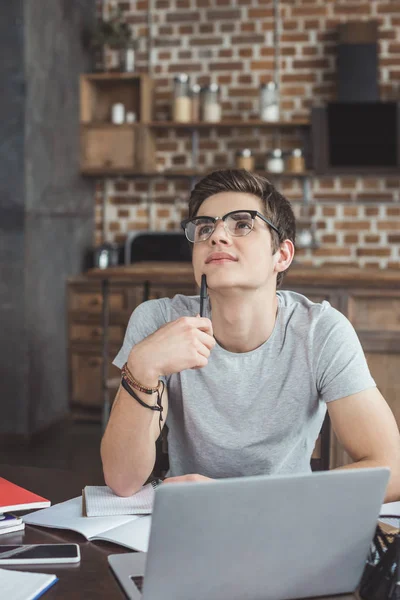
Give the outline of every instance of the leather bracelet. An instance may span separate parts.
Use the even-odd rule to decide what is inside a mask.
[[[122,368],[122,372],[123,376],[128,377],[130,385],[139,391],[150,395],[158,392],[160,386],[160,382],[156,387],[148,387],[142,384],[137,380],[135,378],[130,371],[126,362]]]
[[[164,381],[160,381],[161,387],[161,392],[158,388],[157,393],[157,404],[152,406],[147,404],[141,400],[130,386],[127,381],[125,376],[122,376],[121,383],[122,386],[128,394],[138,402],[142,406],[151,410],[159,412],[159,422],[160,436],[162,429],[161,423],[163,420],[162,414],[163,410],[162,402],[162,398],[165,387]]]

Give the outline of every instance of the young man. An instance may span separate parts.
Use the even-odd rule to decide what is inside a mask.
[[[199,316],[200,296],[178,296],[145,302],[135,309],[130,320],[123,345],[114,362],[124,374],[102,442],[101,451],[106,483],[119,495],[130,495],[139,489],[151,473],[155,460],[155,444],[167,414],[171,482],[261,474],[309,472],[311,455],[327,409],[338,439],[355,462],[346,468],[388,465],[392,471],[385,501],[397,500],[400,496],[400,437],[394,417],[370,375],[360,343],[349,321],[326,302],[317,305],[298,293],[276,290],[294,257],[295,221],[290,204],[266,179],[245,171],[229,170],[214,172],[199,182],[192,192],[189,203],[189,219],[182,223],[187,237],[193,245],[193,265],[196,282],[200,286],[202,274],[206,275],[209,299],[204,317]],[[164,382],[162,423],[157,410]]]

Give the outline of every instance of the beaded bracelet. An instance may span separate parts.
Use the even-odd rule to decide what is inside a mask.
[[[129,382],[130,386],[142,392],[150,395],[159,391],[160,382],[156,387],[147,387],[142,384],[137,380],[135,378],[130,371],[126,362],[122,368],[122,374]]]

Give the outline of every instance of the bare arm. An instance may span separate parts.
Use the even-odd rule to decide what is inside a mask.
[[[400,500],[400,437],[398,427],[392,412],[380,392],[375,387],[356,394],[328,403],[328,410],[332,425],[339,441],[355,462],[340,469],[350,468],[384,466],[390,467],[391,474],[386,493],[385,502]]]
[[[159,426],[159,413],[143,407],[120,386],[101,445],[101,455],[105,480],[108,486],[118,495],[127,496],[136,492],[144,483],[152,471],[155,461],[155,443],[160,433]],[[211,351],[215,344],[212,334],[212,325],[209,319],[197,317],[183,317],[165,325],[133,347],[127,361],[130,370],[135,378],[147,387],[156,386],[160,376],[176,373],[189,368],[200,368],[206,365]],[[156,396],[135,391],[142,400],[149,404],[156,404]],[[168,397],[165,389],[162,400],[164,424],[168,408]]]
[[[132,495],[142,486],[152,472],[155,461],[155,443],[160,435],[159,412],[150,410],[143,407],[128,394],[120,384],[111,414],[101,445],[101,454],[106,484],[118,494],[123,496]],[[162,397],[163,414],[162,428],[164,425],[168,409],[168,396],[166,388]],[[156,394],[150,396],[145,393],[134,391],[146,404],[155,404]],[[142,372],[141,376],[143,381],[147,385],[153,385],[151,377]],[[139,381],[139,374],[133,374]],[[158,378],[154,378],[156,386]]]

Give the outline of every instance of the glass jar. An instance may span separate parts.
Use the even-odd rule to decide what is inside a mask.
[[[173,121],[183,123],[188,123],[191,119],[191,109],[190,86],[190,79],[188,75],[184,73],[177,75],[174,79],[173,113]]]
[[[260,86],[260,120],[267,122],[275,122],[279,121],[280,116],[279,105],[279,101],[278,90],[277,86],[275,82],[271,81]]]
[[[266,168],[268,172],[273,173],[282,173],[284,170],[284,162],[282,150],[277,148],[267,154],[267,159]]]
[[[190,91],[191,95],[191,118],[192,122],[198,122],[200,119],[200,91],[201,89],[199,84],[193,84]]]
[[[217,83],[211,83],[210,85],[203,88],[202,91],[202,115],[203,121],[212,123],[219,122],[221,118],[220,89]]]
[[[241,150],[236,153],[236,168],[240,169],[244,169],[248,171],[254,171],[254,157],[250,149],[246,148]]]
[[[292,173],[301,173],[305,171],[305,161],[302,150],[296,147],[287,157],[286,162],[286,170]]]

